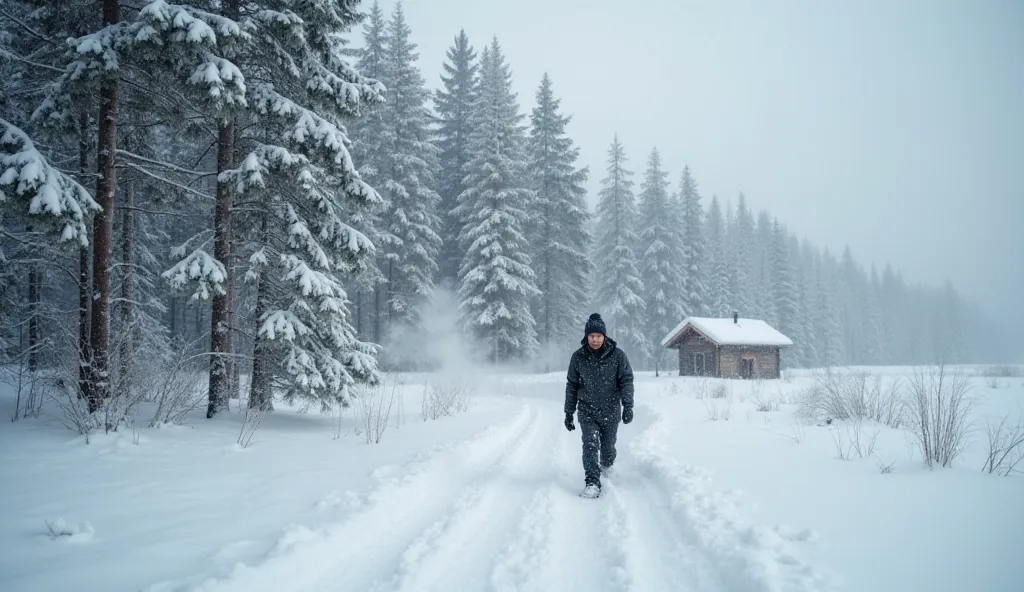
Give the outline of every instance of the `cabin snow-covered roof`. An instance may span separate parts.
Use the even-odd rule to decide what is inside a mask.
[[[721,318],[687,317],[662,339],[661,345],[665,347],[680,336],[687,326],[691,326],[707,338],[719,345],[748,345],[785,346],[794,345],[792,340],[762,320],[742,318]]]

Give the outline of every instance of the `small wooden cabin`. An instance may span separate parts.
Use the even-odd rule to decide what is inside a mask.
[[[737,313],[731,318],[687,317],[661,341],[664,347],[679,350],[679,375],[684,376],[707,376],[725,378],[780,378],[781,348],[793,345],[793,341],[762,320],[739,318]]]

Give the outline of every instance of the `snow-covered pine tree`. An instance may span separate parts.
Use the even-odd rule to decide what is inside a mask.
[[[788,232],[778,221],[774,219],[772,230],[771,275],[773,279],[771,286],[772,290],[769,296],[773,301],[773,306],[778,318],[776,328],[796,343],[803,341],[804,334],[800,317],[798,280],[789,247]],[[801,366],[803,361],[800,357],[798,349],[791,348],[783,351],[782,361],[785,368]]]
[[[381,100],[382,86],[361,74],[343,58],[342,36],[358,18],[355,1],[310,0],[281,11],[276,2],[246,4],[242,17],[251,36],[237,61],[245,79],[247,104],[257,123],[236,137],[236,147],[244,154],[237,169],[226,174],[246,209],[236,217],[236,227],[251,252],[246,280],[256,285],[254,362],[249,406],[266,408],[278,389],[288,401],[297,397],[326,406],[348,402],[352,385],[378,379],[374,347],[357,339],[350,321],[348,296],[342,282],[369,266],[375,250],[370,240],[350,224],[351,218],[380,202],[378,194],[360,178],[350,152],[351,144],[342,121]]]
[[[848,356],[845,362],[853,364],[864,364],[863,358],[866,353],[866,316],[865,312],[866,300],[865,296],[867,280],[865,275],[854,259],[848,244],[844,249],[841,261],[840,292],[840,301],[844,348]]]
[[[441,76],[443,87],[435,92],[434,101],[437,117],[436,144],[441,149],[440,164],[440,215],[442,219],[442,246],[439,258],[439,284],[452,288],[456,285],[463,254],[459,244],[462,222],[453,213],[458,204],[458,197],[466,188],[464,166],[472,157],[469,151],[469,140],[472,130],[471,112],[478,92],[478,72],[477,55],[464,30],[460,30],[452,45],[447,51],[447,60],[443,65],[444,72]]]
[[[873,365],[884,365],[888,363],[889,357],[887,350],[886,332],[883,325],[883,314],[881,302],[881,286],[876,267],[872,263],[869,283],[867,287],[866,316],[866,322],[865,326],[867,345],[865,364]]]
[[[747,205],[745,195],[740,192],[727,243],[729,256],[733,264],[732,273],[732,287],[731,292],[734,299],[735,312],[744,317],[750,318],[756,316],[758,311],[755,302],[755,293],[753,288],[755,239],[753,217]]]
[[[672,202],[668,190],[668,173],[663,169],[659,152],[655,147],[650,153],[639,197],[639,230],[637,234],[636,252],[638,256],[640,276],[643,288],[643,299],[646,305],[644,331],[655,369],[663,368],[666,350],[660,343],[665,334],[678,324],[683,316],[680,306],[679,290],[684,286],[682,265],[684,260],[678,232],[678,216],[674,215]],[[647,360],[639,359],[637,364],[644,365]]]
[[[836,304],[839,300],[839,266],[826,248],[817,264],[816,309],[813,322],[819,366],[832,367],[842,364],[845,359],[845,355],[842,330],[841,310]]]
[[[682,207],[682,277],[683,313],[687,316],[702,316],[707,314],[709,301],[707,285],[707,266],[705,237],[703,233],[704,215],[696,182],[687,165],[682,174],[679,193]]]
[[[88,245],[88,227],[89,217],[99,210],[99,206],[84,187],[71,177],[52,165],[23,130],[4,119],[0,119],[0,230],[5,230],[3,224],[9,210],[18,210],[21,215],[30,217],[33,225],[57,237],[60,242],[74,241],[83,246]]]
[[[590,171],[576,168],[579,150],[566,134],[565,128],[571,117],[560,114],[560,100],[555,98],[549,76],[545,72],[536,95],[537,105],[532,111],[529,141],[530,155],[529,179],[535,192],[535,210],[537,217],[534,227],[531,255],[540,295],[533,302],[534,317],[537,321],[538,340],[547,355],[563,352],[578,341],[579,331],[584,322],[593,264],[587,254],[592,240],[587,228],[590,218],[585,202],[586,191],[583,186]]]
[[[366,183],[375,188],[383,188],[385,184],[384,174],[388,167],[388,146],[395,142],[389,135],[392,130],[387,124],[386,102],[363,110],[360,117],[349,125],[350,135],[353,143],[352,154],[360,175]],[[358,317],[357,325],[361,326],[360,334],[377,343],[382,343],[386,337],[384,324],[387,314],[385,276],[381,269],[382,261],[374,260],[357,282],[358,292],[356,296]],[[376,0],[372,5],[363,25],[363,47],[352,52],[357,56],[356,66],[361,74],[384,84],[388,77],[387,36],[387,21],[379,4]],[[387,202],[382,199],[377,205],[365,213],[364,219],[355,222],[355,227],[368,236],[381,254],[397,247],[398,239],[387,230],[383,217]]]
[[[461,249],[464,254],[459,274],[458,295],[464,328],[490,351],[489,358],[495,362],[527,359],[536,349],[535,321],[530,309],[530,300],[538,294],[525,235],[528,216],[527,208],[535,195],[527,185],[525,136],[516,96],[511,89],[511,75],[498,41],[495,37],[481,55],[479,95],[472,114],[473,130],[469,140],[469,152],[474,156],[464,165],[466,188],[459,196],[459,204],[454,213],[464,224],[460,238]]]
[[[817,348],[818,344],[815,333],[816,327],[815,320],[817,313],[818,296],[817,271],[817,262],[818,256],[815,247],[805,239],[801,242],[799,250],[800,298],[800,308],[804,322],[805,335],[803,340],[796,343],[796,347],[800,349],[800,355],[805,367],[818,367],[820,356]]]
[[[410,40],[411,32],[405,20],[401,2],[395,8],[385,36],[385,69],[382,81],[387,89],[387,103],[380,109],[387,129],[385,159],[378,171],[378,190],[384,200],[383,230],[395,239],[382,249],[385,262],[381,267],[386,279],[388,321],[390,326],[397,322],[409,327],[419,327],[419,308],[432,294],[437,267],[436,261],[441,243],[438,211],[439,197],[434,188],[439,169],[438,148],[431,143],[427,107],[428,94],[415,62],[417,58],[416,47]]]
[[[638,362],[649,358],[651,351],[646,334],[646,304],[643,297],[644,289],[635,249],[638,244],[637,229],[639,214],[633,190],[632,171],[626,168],[627,158],[624,148],[616,133],[609,150],[605,177],[602,182],[597,209],[598,224],[596,234],[597,242],[595,264],[596,282],[596,301],[605,320],[608,333]]]
[[[726,247],[726,232],[721,205],[716,194],[711,199],[706,222],[706,230],[708,253],[707,259],[710,270],[708,277],[708,296],[710,304],[709,315],[716,317],[730,317],[734,308],[732,303],[730,271],[730,264]]]
[[[20,249],[39,241],[40,237],[55,237],[62,246],[76,245],[80,249],[88,249],[88,225],[92,216],[99,211],[99,206],[84,187],[73,178],[52,165],[23,130],[4,119],[0,119],[0,237],[18,236]],[[0,272],[0,327],[0,363],[7,363],[7,356],[19,357],[23,348],[16,347],[16,332],[7,333],[9,328],[21,326],[25,317],[14,318],[7,316],[25,312],[17,295],[17,279]],[[39,271],[30,276],[35,285],[30,284],[30,319],[38,332],[38,310],[41,298],[39,291]],[[32,228],[32,232],[18,235],[8,230],[5,223],[14,218],[22,227]],[[22,267],[9,261],[0,240],[0,266],[5,271]],[[39,352],[41,336],[36,333],[30,354]],[[30,356],[29,369],[35,369]]]
[[[755,246],[752,258],[754,262],[753,285],[753,294],[761,295],[753,300],[757,316],[775,327],[779,322],[772,295],[772,259],[773,243],[772,220],[767,210],[761,209],[758,214],[755,232]]]

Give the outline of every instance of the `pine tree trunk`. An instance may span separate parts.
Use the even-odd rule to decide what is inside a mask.
[[[37,372],[39,365],[40,335],[40,308],[41,299],[40,294],[41,274],[33,264],[28,274],[29,319],[28,330],[28,368],[30,372]],[[32,231],[32,226],[27,226],[26,230],[30,235]]]
[[[231,355],[230,310],[231,293],[226,294],[215,294],[212,299],[211,318],[211,353],[207,418],[211,418],[227,407],[229,399],[230,372],[227,358]],[[230,289],[231,247],[231,214],[232,200],[229,182],[217,181],[214,229],[214,257],[223,264],[228,272],[228,284]],[[219,174],[232,167],[233,159],[234,125],[232,120],[224,120],[219,124],[217,165]]]
[[[80,247],[79,252],[79,285],[78,289],[79,301],[79,333],[78,337],[79,353],[79,385],[78,392],[79,398],[87,395],[90,361],[90,317],[91,313],[90,298],[90,247]]]
[[[125,182],[124,193],[124,209],[122,213],[122,264],[124,271],[122,275],[121,306],[123,335],[119,344],[119,368],[121,385],[126,385],[130,370],[133,352],[133,339],[135,332],[133,325],[134,307],[134,273],[135,269],[134,246],[134,182],[130,181]]]
[[[90,363],[90,348],[91,286],[90,261],[91,253],[90,248],[86,246],[79,249],[79,276],[78,280],[79,330],[78,340],[79,350],[79,381],[78,394],[80,398],[87,395]],[[89,134],[89,113],[83,110],[79,115],[79,162],[80,182],[84,183],[89,169],[89,159],[90,145],[88,140]]]
[[[256,304],[254,314],[256,329],[254,333],[253,358],[253,367],[250,381],[249,408],[254,409],[258,408],[267,411],[272,410],[272,396],[270,382],[270,375],[267,365],[268,350],[265,338],[259,335],[259,327],[269,307],[269,291],[268,282],[264,271],[257,281]],[[261,225],[261,231],[265,238],[267,231],[267,220],[265,216]]]
[[[240,366],[238,362],[239,344],[235,337],[235,330],[237,319],[236,303],[237,299],[237,291],[233,279],[233,265],[227,264],[228,304],[229,350],[233,355],[226,359],[226,367],[229,378],[228,393],[225,403],[229,403],[231,398],[239,396],[240,388]],[[234,243],[232,243],[232,258],[234,251]]]
[[[92,413],[99,409],[103,401],[110,397],[109,368],[110,281],[111,242],[116,184],[115,154],[117,137],[118,77],[109,75],[101,84],[100,91],[98,162],[98,174],[96,200],[103,210],[95,214],[93,228],[93,304],[91,312],[90,335],[91,361],[87,386],[88,410]],[[120,20],[120,0],[103,0],[103,25],[113,25]]]
[[[227,287],[226,294],[215,294],[212,299],[211,318],[211,357],[207,417],[211,418],[219,412],[228,408],[232,378],[232,366],[229,358],[232,353],[232,311],[234,296],[232,281],[232,196],[229,182],[217,180],[214,231],[214,257],[225,266]],[[219,123],[217,164],[219,174],[233,167],[235,127],[233,118],[224,118]],[[224,3],[223,16],[234,19],[238,17],[240,0],[229,0]]]
[[[374,334],[373,339],[375,343],[381,343],[383,310],[382,309],[382,297],[385,289],[379,285],[374,290],[373,294],[374,300],[374,321],[373,325],[374,329]]]
[[[178,307],[177,303],[178,301],[176,297],[170,297],[169,302],[170,324],[170,336],[172,340],[177,338],[180,330],[178,324]]]

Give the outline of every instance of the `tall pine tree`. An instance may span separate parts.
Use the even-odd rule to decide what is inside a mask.
[[[643,297],[644,289],[635,249],[638,244],[637,230],[639,215],[633,190],[632,172],[626,168],[627,158],[624,148],[616,134],[609,150],[605,177],[599,194],[596,258],[596,301],[602,309],[601,314],[605,318],[608,333],[637,361],[647,359],[651,352],[646,334],[646,305]]]
[[[528,218],[528,208],[535,196],[526,183],[525,133],[516,97],[511,88],[511,75],[498,41],[496,37],[481,55],[480,91],[472,115],[473,131],[469,139],[469,151],[473,156],[464,166],[467,187],[460,195],[455,213],[464,223],[459,240],[464,254],[460,270],[458,294],[464,327],[487,348],[493,362],[527,359],[536,349],[535,321],[530,308],[530,300],[539,294],[531,264],[525,232]]]
[[[683,242],[681,255],[682,267],[682,311],[687,316],[702,316],[707,314],[709,301],[707,286],[706,245],[703,231],[704,223],[704,214],[696,182],[687,165],[682,174],[679,193],[682,203],[682,238]]]
[[[733,310],[733,300],[731,292],[730,262],[726,248],[726,232],[721,205],[717,196],[713,196],[709,209],[706,224],[706,230],[708,254],[708,261],[710,269],[708,280],[709,315],[717,317],[727,317],[731,315]]]
[[[682,273],[681,264],[683,260],[677,224],[668,190],[667,172],[663,170],[659,152],[655,147],[650,154],[640,194],[639,213],[640,226],[637,247],[646,313],[645,333],[655,367],[660,368],[664,360],[665,348],[661,347],[660,341],[682,318],[678,295]]]
[[[435,92],[434,101],[438,125],[435,142],[440,149],[440,178],[439,185],[442,246],[439,258],[439,284],[455,287],[463,254],[458,243],[463,224],[454,212],[458,205],[458,198],[466,188],[464,166],[470,160],[469,141],[473,123],[471,115],[478,91],[478,71],[477,56],[464,30],[460,30],[452,45],[447,52],[448,61],[443,64],[444,72],[441,76],[443,87]]]
[[[382,269],[386,280],[388,321],[414,327],[420,325],[419,308],[431,295],[437,268],[436,259],[441,244],[439,219],[436,214],[439,198],[433,187],[438,169],[438,149],[430,142],[429,115],[426,105],[428,94],[416,65],[416,46],[410,40],[410,30],[405,20],[402,4],[397,3],[385,39],[385,67],[382,80],[387,89],[387,102],[381,110],[384,124],[386,147],[378,173],[378,190],[384,200],[384,231],[394,238],[383,250],[385,262]]]
[[[588,176],[588,170],[575,168],[579,152],[564,130],[571,117],[560,114],[560,100],[555,98],[549,76],[545,74],[536,95],[537,104],[531,115],[529,179],[535,192],[534,211],[537,219],[533,225],[531,255],[540,293],[533,306],[540,346],[555,352],[563,352],[575,341],[584,322],[592,264],[588,254],[591,238],[587,229],[590,218],[585,202],[586,191],[583,186]]]
[[[797,343],[801,342],[803,338],[802,324],[799,315],[799,291],[795,267],[792,260],[789,247],[788,232],[774,219],[772,230],[771,274],[772,278],[770,295],[773,300],[773,307],[778,317],[776,329]],[[788,367],[802,365],[798,349],[794,348],[783,353],[783,366]]]

